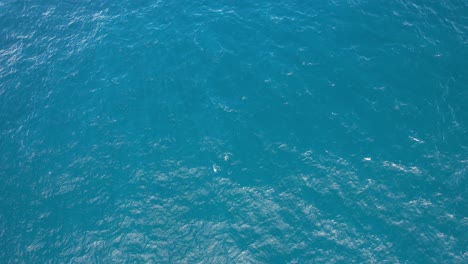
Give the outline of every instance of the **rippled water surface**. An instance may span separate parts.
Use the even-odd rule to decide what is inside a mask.
[[[0,0],[0,263],[467,263],[468,259],[468,64],[468,2],[463,0],[338,0],[296,1],[292,0],[172,1],[26,1]]]

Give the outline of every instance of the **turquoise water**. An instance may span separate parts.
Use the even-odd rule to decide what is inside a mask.
[[[0,263],[468,263],[468,108],[468,3],[462,0],[336,1],[204,1],[20,1],[0,0]]]

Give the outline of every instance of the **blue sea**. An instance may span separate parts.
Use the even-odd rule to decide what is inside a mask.
[[[182,1],[0,0],[0,263],[468,263],[468,2],[464,0],[258,0]]]

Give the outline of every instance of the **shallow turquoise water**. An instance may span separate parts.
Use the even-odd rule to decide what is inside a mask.
[[[468,3],[462,0],[336,1],[119,1],[1,1],[0,11],[0,263],[466,263],[468,259],[468,208],[467,204],[468,136]]]

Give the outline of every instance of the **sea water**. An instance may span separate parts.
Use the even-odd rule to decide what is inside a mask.
[[[0,263],[468,263],[468,175],[468,2],[463,0],[332,0],[303,1],[299,0],[145,1],[24,1],[0,0]]]

